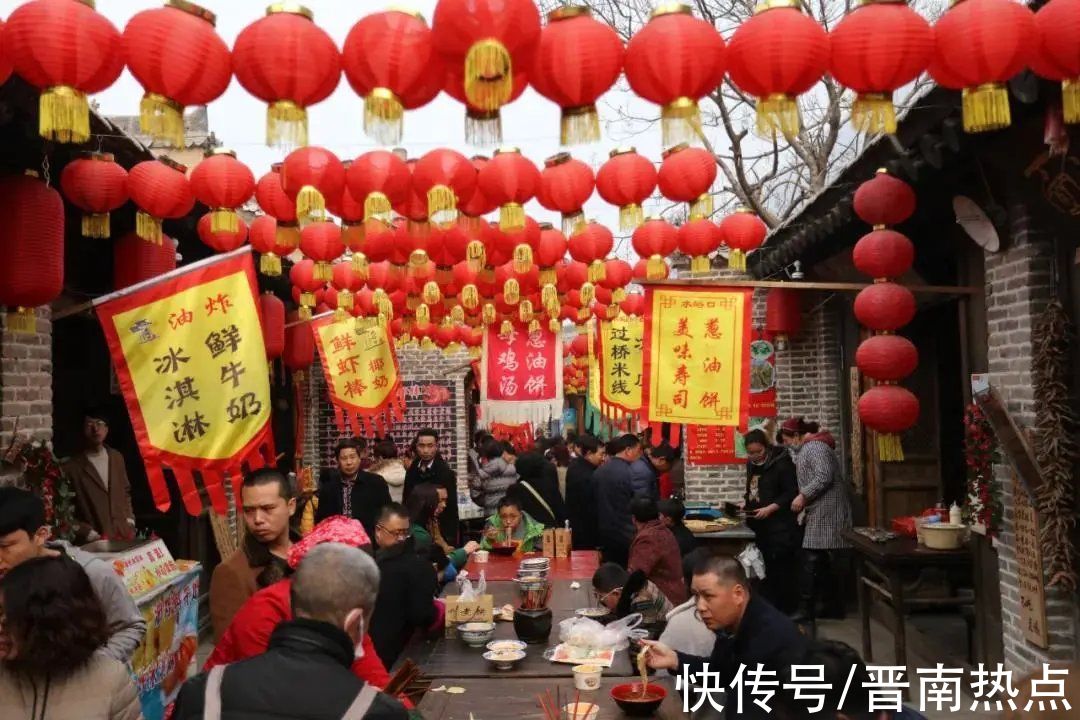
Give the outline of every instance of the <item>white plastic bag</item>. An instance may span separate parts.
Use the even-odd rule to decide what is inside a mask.
[[[762,553],[755,544],[749,543],[736,558],[742,565],[749,579],[757,578],[763,580],[766,576],[766,569]]]
[[[606,626],[592,619],[576,617],[560,621],[560,641],[570,646],[598,650],[612,649],[617,650],[626,649],[630,632],[642,622],[641,613],[633,613]]]
[[[481,570],[479,579],[475,588],[465,573],[457,575],[457,582],[459,589],[459,601],[464,602],[475,601],[485,594],[486,590],[486,581],[485,572]]]

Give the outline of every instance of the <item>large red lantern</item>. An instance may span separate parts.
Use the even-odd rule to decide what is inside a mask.
[[[723,237],[720,227],[706,219],[696,219],[688,222],[680,227],[677,234],[678,250],[691,258],[690,272],[695,274],[708,272],[711,268],[711,261],[709,256],[720,247]]]
[[[0,214],[4,219],[0,237],[0,304],[10,306],[15,310],[7,315],[7,326],[10,331],[28,334],[36,333],[36,317],[33,307],[50,303],[63,289],[64,265],[64,210],[61,195],[36,177],[36,173],[29,172],[23,175],[0,176]]]
[[[790,337],[798,333],[801,328],[802,316],[800,297],[798,291],[786,288],[771,288],[766,295],[766,316],[765,325],[766,331],[774,336],[778,349],[786,349]]]
[[[202,243],[218,253],[230,252],[240,247],[247,241],[249,230],[243,219],[239,219],[237,227],[233,230],[223,229],[217,230],[213,229],[212,214],[208,213],[199,218],[197,225],[197,233]]]
[[[670,200],[689,203],[689,219],[708,218],[713,212],[711,188],[717,174],[717,164],[714,156],[704,149],[691,147],[685,143],[665,150],[658,174],[658,184],[661,194]]]
[[[163,7],[142,11],[132,17],[123,32],[123,48],[128,69],[145,90],[140,107],[140,127],[142,132],[154,138],[170,142],[173,147],[184,148],[184,111],[187,106],[207,105],[225,92],[232,78],[232,63],[229,48],[215,31],[216,17],[212,12],[185,0],[172,0]]]
[[[191,174],[190,181],[192,190],[196,199],[211,209],[212,229],[216,231],[236,232],[242,221],[235,210],[251,199],[255,189],[255,178],[250,169],[237,159],[234,151],[222,148],[218,148],[210,151],[204,159],[196,165]]]
[[[890,334],[879,334],[866,339],[857,347],[855,361],[857,366],[867,376],[880,382],[896,382],[912,374],[918,365],[918,351],[911,341],[901,336]]]
[[[633,267],[622,259],[614,258],[604,261],[604,278],[601,282],[601,286],[612,292],[612,302],[618,303],[625,299],[626,293],[625,287],[632,281]]]
[[[10,76],[13,70],[12,59],[7,49],[7,45],[3,38],[3,34],[5,23],[0,19],[0,85],[4,84]]]
[[[909,184],[888,174],[886,170],[879,169],[873,179],[863,183],[857,188],[853,200],[853,207],[860,219],[874,227],[899,224],[905,221],[914,213],[916,205],[916,195]]]
[[[315,261],[314,278],[322,282],[332,280],[332,263],[343,254],[344,250],[340,227],[335,223],[328,221],[321,221],[308,224],[302,229],[300,249],[306,257]]]
[[[675,251],[679,244],[679,231],[667,221],[657,218],[651,218],[634,230],[631,240],[634,250],[643,260],[646,264],[645,277],[649,279],[657,279],[667,277],[668,269],[664,259]]]
[[[1026,5],[1008,0],[963,0],[952,5],[934,24],[935,48],[928,70],[937,83],[948,88],[962,91],[963,124],[966,132],[982,132],[1007,127],[1011,121],[1008,92],[1005,83],[1026,68],[1035,55],[1038,45],[1034,15]]]
[[[311,319],[312,309],[319,303],[319,298],[316,293],[322,291],[325,284],[323,280],[316,276],[316,261],[306,258],[292,265],[289,274],[289,279],[295,290],[299,291],[300,318],[306,320]]]
[[[645,298],[643,293],[627,293],[625,298],[620,302],[620,308],[627,316],[640,318],[645,316],[646,310]]]
[[[255,193],[256,201],[263,212],[275,219],[279,245],[293,249],[299,248],[300,233],[297,219],[295,202],[286,195],[282,187],[281,176],[281,163],[276,163],[271,166],[271,171],[262,176],[256,184]]]
[[[596,188],[599,195],[605,202],[620,207],[620,230],[631,231],[642,223],[644,216],[642,206],[647,198],[651,196],[657,185],[657,171],[652,162],[638,153],[634,147],[617,148],[609,153],[609,158],[600,168],[596,177]]]
[[[1041,76],[1061,83],[1063,118],[1066,123],[1080,123],[1080,45],[1077,41],[1080,35],[1080,0],[1050,0],[1038,10],[1035,16],[1035,24],[1038,40],[1038,51],[1034,53],[1030,61],[1033,69]],[[0,79],[4,75],[0,69]]]
[[[585,221],[583,207],[595,189],[595,179],[592,169],[585,163],[572,157],[567,153],[560,153],[545,160],[545,168],[541,173],[537,199],[544,208],[561,213],[563,232],[567,233],[572,232],[575,226]]]
[[[92,2],[74,2],[70,0],[32,0],[21,5],[12,12],[3,30],[3,44],[17,74],[40,91],[39,110],[39,132],[42,137],[61,143],[86,143],[90,138],[88,95],[104,90],[113,84],[123,70],[124,63],[120,33],[104,16],[96,12]]]
[[[914,81],[929,63],[934,47],[934,34],[929,24],[922,16],[901,2],[873,2],[860,5],[851,11],[830,32],[831,63],[830,72],[836,80],[857,94],[852,106],[851,120],[854,127],[864,133],[896,133],[896,120],[892,97],[894,91]]]
[[[394,153],[384,150],[374,150],[361,155],[354,160],[347,170],[346,179],[349,193],[359,202],[363,203],[365,220],[375,219],[389,224],[392,218],[391,207],[407,201],[411,180],[409,168],[405,161]]]
[[[427,199],[427,214],[432,223],[445,227],[457,220],[459,200],[471,196],[477,185],[477,171],[472,162],[456,151],[444,148],[438,148],[427,153],[414,165],[412,176],[412,191]]]
[[[394,144],[401,141],[404,111],[421,107],[435,98],[442,87],[441,82],[432,82],[433,76],[438,81],[445,72],[441,58],[434,49],[432,34],[421,14],[397,9],[370,14],[360,19],[349,32],[342,50],[342,64],[347,79],[357,94],[364,98],[364,129],[367,134],[383,145]]]
[[[916,312],[915,296],[906,288],[893,282],[880,282],[869,286],[860,291],[856,297],[853,308],[856,317],[860,323],[878,332],[893,332],[911,322]]]
[[[170,237],[163,237],[159,242],[148,242],[134,233],[129,233],[116,240],[113,251],[114,266],[113,283],[114,289],[119,290],[162,275],[176,269],[176,245]]]
[[[860,421],[877,434],[879,458],[883,461],[891,461],[904,460],[899,434],[914,426],[919,421],[920,405],[918,398],[910,391],[897,385],[884,384],[873,387],[860,396],[857,405]]]
[[[745,271],[746,267],[746,255],[762,246],[769,230],[764,222],[748,208],[738,208],[735,212],[724,218],[720,224],[722,240],[729,248],[729,268]]]
[[[335,154],[324,148],[311,146],[297,149],[287,155],[281,169],[281,185],[286,195],[295,202],[297,218],[302,223],[311,220],[325,220],[327,203],[338,203],[345,186],[345,167]]]
[[[138,208],[136,215],[136,233],[145,240],[155,243],[162,243],[162,219],[179,219],[192,210],[195,201],[186,173],[187,167],[166,157],[140,162],[129,171],[127,182],[127,192]]]
[[[581,226],[570,236],[568,243],[570,255],[575,261],[588,264],[589,268],[589,282],[597,282],[604,278],[604,268],[603,261],[612,250],[614,246],[614,237],[610,230],[603,225],[594,221],[591,221]]]
[[[125,204],[128,200],[127,185],[127,173],[122,166],[115,162],[112,153],[88,153],[83,157],[76,159],[66,165],[60,176],[60,185],[64,195],[71,203],[83,211],[81,227],[83,237],[106,238],[110,236],[110,213]]]
[[[469,104],[481,110],[496,110],[510,101],[516,72],[528,70],[541,33],[539,12],[533,0],[438,0],[434,11],[433,28],[435,45],[449,66],[462,68],[466,95]]]
[[[523,156],[518,148],[500,148],[477,174],[477,182],[485,197],[499,205],[500,213],[499,227],[504,231],[514,231],[523,228],[525,223],[524,204],[533,198],[540,186],[540,172],[532,162]]]
[[[282,356],[285,348],[285,306],[281,299],[269,291],[259,295],[260,318],[266,354],[268,360],[272,361]]]
[[[829,68],[830,52],[828,35],[818,22],[804,14],[798,0],[777,0],[758,5],[753,16],[741,24],[732,36],[728,51],[728,71],[730,79],[737,87],[757,99],[757,130],[764,137],[774,137],[777,133],[793,138],[799,132],[800,122],[797,97],[808,91],[822,78]]]
[[[327,33],[315,25],[311,11],[295,3],[289,2],[270,5],[265,16],[244,28],[237,37],[233,49],[233,66],[238,83],[252,95],[267,103],[267,144],[288,147],[305,146],[308,139],[307,108],[329,97],[337,87],[341,73],[341,59],[337,46]]]
[[[914,258],[914,246],[907,237],[896,231],[887,229],[877,229],[860,238],[853,249],[852,257],[855,267],[862,273],[876,279],[882,279],[898,277],[906,273],[912,266]]]
[[[293,372],[296,379],[302,379],[304,373],[310,368],[314,361],[315,348],[314,335],[310,323],[300,319],[299,312],[289,316],[290,325],[285,328],[285,349],[283,357],[283,362],[288,369]]]
[[[533,87],[544,97],[559,105],[561,109],[561,141],[562,145],[600,141],[600,128],[595,103],[618,79],[623,64],[624,46],[616,32],[607,24],[593,18],[588,6],[578,5],[558,8],[548,13],[548,25],[542,30],[531,73]]]
[[[723,79],[725,54],[724,40],[711,23],[694,17],[689,6],[677,3],[660,4],[654,11],[648,23],[634,34],[627,45],[625,59],[625,73],[631,88],[637,95],[661,106],[663,143],[665,147],[697,138],[700,128],[699,100],[716,89]]]

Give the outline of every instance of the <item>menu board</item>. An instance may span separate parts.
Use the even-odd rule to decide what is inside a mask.
[[[439,434],[440,453],[452,468],[456,468],[456,440],[457,428],[455,420],[456,390],[454,380],[404,380],[405,411],[403,421],[390,425],[390,434],[398,448],[400,454],[408,448],[415,438],[417,431],[423,428],[434,428]]]
[[[123,580],[128,593],[137,600],[180,575],[181,571],[162,540],[156,539],[148,543],[137,546],[127,551],[109,556],[115,571]]]
[[[1014,475],[1013,480],[1015,549],[1020,600],[1020,621],[1025,638],[1040,648],[1047,648],[1049,644],[1047,628],[1042,558],[1037,514],[1031,503],[1026,490]]]

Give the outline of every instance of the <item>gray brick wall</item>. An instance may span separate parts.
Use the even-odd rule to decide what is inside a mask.
[[[10,446],[15,432],[23,439],[48,441],[52,439],[52,325],[50,308],[44,307],[37,310],[37,332],[32,335],[15,334],[7,330],[6,312],[0,310],[0,376],[0,452]],[[0,470],[0,484],[14,477],[14,472],[6,467]]]

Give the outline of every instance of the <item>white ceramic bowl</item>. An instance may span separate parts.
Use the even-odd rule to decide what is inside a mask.
[[[519,640],[503,639],[501,640],[493,640],[487,643],[486,648],[491,651],[497,652],[502,651],[526,651],[527,647],[526,643]]]
[[[490,651],[483,653],[483,657],[494,665],[497,670],[511,670],[515,664],[526,657],[526,653],[521,650],[510,650]]]
[[[494,623],[471,622],[458,626],[458,633],[460,638],[468,645],[474,647],[483,647],[492,637],[494,633],[495,627]]]

